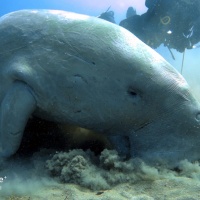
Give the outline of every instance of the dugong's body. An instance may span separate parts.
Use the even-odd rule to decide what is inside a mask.
[[[45,119],[63,123],[70,123],[110,135],[111,139],[118,150],[123,153],[129,153],[133,156],[139,156],[145,160],[150,161],[164,158],[173,162],[183,158],[194,159],[199,158],[200,130],[200,106],[190,92],[187,84],[183,77],[155,52],[123,28],[97,18],[61,11],[35,10],[25,10],[8,14],[0,18],[0,151],[1,155],[7,157],[15,153],[20,144],[25,126],[27,121],[32,114]]]

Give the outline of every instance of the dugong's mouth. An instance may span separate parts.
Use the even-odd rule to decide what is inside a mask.
[[[140,125],[140,126],[135,129],[134,128],[134,132],[140,131],[141,130],[145,128],[153,122],[146,122]]]

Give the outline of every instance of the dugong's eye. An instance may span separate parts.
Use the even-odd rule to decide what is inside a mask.
[[[130,96],[131,101],[134,105],[138,105],[138,104],[141,100],[140,92],[132,87],[129,87],[127,91],[129,98]]]
[[[138,94],[137,93],[133,88],[129,87],[127,92],[128,92],[129,95],[133,97],[136,97]]]

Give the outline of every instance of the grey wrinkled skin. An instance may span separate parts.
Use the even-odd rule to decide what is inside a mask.
[[[19,147],[27,120],[32,114],[45,119],[63,123],[69,123],[97,131],[109,136],[115,147],[120,153],[142,158],[149,163],[159,160],[167,160],[172,163],[185,158],[192,160],[200,158],[200,106],[191,93],[188,85],[180,74],[158,54],[126,30],[116,25],[97,18],[62,11],[40,10],[23,10],[8,14],[0,18],[0,152],[1,156],[8,157],[15,153]]]

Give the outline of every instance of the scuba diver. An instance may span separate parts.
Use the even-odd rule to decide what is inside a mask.
[[[148,9],[146,13],[129,17],[121,21],[119,24],[133,33],[144,42],[153,48],[157,48],[162,43],[170,49],[173,48],[180,52],[184,52],[186,48],[190,49],[194,48],[196,44],[200,41],[200,0],[177,0],[179,1],[171,0],[146,0],[145,4]]]
[[[186,49],[190,49],[195,48],[195,44],[197,44],[200,40],[200,0],[177,0],[179,1],[171,0],[146,0],[144,5],[148,8],[147,12],[141,15],[137,15],[136,11],[133,7],[129,7],[126,14],[126,19],[122,20],[119,25],[127,29],[139,38],[148,45],[154,49],[158,47],[163,43],[169,50],[173,48],[180,52],[184,52]],[[114,11],[109,11],[110,7],[108,10],[100,15],[99,17],[108,21],[115,23],[114,16]]]

